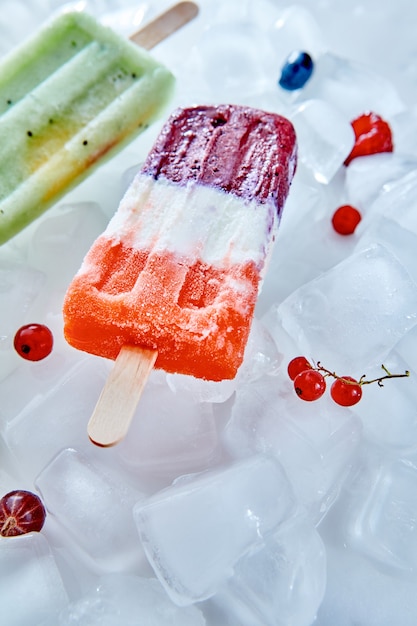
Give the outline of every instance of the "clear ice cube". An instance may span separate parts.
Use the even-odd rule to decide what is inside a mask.
[[[353,147],[355,139],[353,129],[348,119],[344,116],[333,106],[327,102],[316,98],[305,101],[290,115],[297,134],[299,159],[311,171],[318,182],[328,184],[343,164]]]
[[[200,75],[206,82],[209,92],[229,100],[240,96],[244,84],[246,95],[261,92],[266,84],[271,61],[274,57],[273,50],[267,38],[259,36],[259,32],[256,26],[248,22],[235,22],[235,26],[232,31],[228,23],[219,23],[211,25],[205,29],[198,43],[197,52],[200,63]]]
[[[0,589],[1,623],[13,626],[28,626],[28,624],[40,624],[44,620],[50,620],[56,623],[59,611],[67,605],[68,599],[64,585],[49,544],[41,533],[31,533],[15,537],[0,538]]]
[[[417,600],[415,590],[415,580],[394,577],[387,572],[376,569],[371,562],[358,553],[348,549],[345,545],[339,545],[335,547],[331,542],[327,546],[327,562],[328,572],[326,593],[313,626],[350,626],[354,624],[359,626],[391,626],[395,624],[403,626],[414,626],[417,613]]]
[[[377,215],[362,229],[358,229],[358,238],[355,251],[363,250],[371,247],[372,245],[379,244],[383,246],[388,250],[399,260],[410,275],[413,280],[417,283],[417,259],[416,255],[417,241],[417,232],[413,232],[401,226],[399,222],[384,215]]]
[[[94,462],[75,449],[64,449],[40,473],[35,482],[47,509],[63,530],[68,539],[65,544],[74,549],[91,569],[96,572],[126,570],[140,566],[142,559],[142,553],[133,521],[132,514],[132,506],[141,496],[140,492],[124,483],[100,463]]]
[[[264,452],[274,455],[282,464],[297,497],[312,519],[317,522],[324,516],[335,500],[345,477],[354,463],[362,429],[360,422],[348,409],[339,407],[325,397],[313,404],[301,402],[291,387],[291,381],[281,391],[276,380],[267,378],[254,385],[248,385],[238,391],[232,411],[232,415],[224,430],[224,442],[229,453],[238,458],[249,454]]]
[[[417,322],[417,287],[405,268],[391,252],[381,245],[376,245],[356,253],[313,280],[296,290],[270,313],[270,323],[275,316],[275,324],[283,327],[297,345],[299,353],[341,375],[361,376],[367,367],[375,362],[380,364],[394,346]]]
[[[375,562],[384,570],[393,571],[400,575],[408,574],[415,578],[417,574],[417,467],[412,460],[399,459],[374,465],[368,472],[369,480],[361,479],[361,488],[355,491],[350,509],[352,513],[348,530],[351,545]]]
[[[198,471],[210,465],[218,452],[218,437],[212,404],[195,400],[191,394],[182,389],[180,393],[172,391],[167,385],[164,379],[158,384],[154,377],[146,387],[140,401],[138,409],[127,436],[116,449],[121,461],[129,467],[151,475],[171,476],[171,481],[180,474]]]
[[[283,67],[282,66],[291,52],[299,50],[308,52],[314,60],[320,57],[327,49],[327,44],[325,35],[315,18],[312,12],[300,5],[292,5],[284,8],[272,25],[270,37],[274,50],[274,58],[277,64],[277,68]]]
[[[27,317],[36,298],[40,294],[46,280],[45,274],[26,265],[18,264],[1,260],[0,265],[0,380],[6,377],[19,364],[20,359],[14,351],[13,344],[14,337],[18,329],[29,321]]]
[[[69,283],[79,267],[86,252],[95,239],[104,229],[107,223],[107,219],[97,203],[85,202],[86,203],[62,204],[57,207],[54,212],[49,213],[37,224],[29,243],[28,250],[28,262],[34,267],[46,274],[51,287],[61,287]],[[58,258],[60,263],[55,263]]]
[[[416,106],[396,114],[390,118],[390,125],[394,140],[394,146],[395,152],[401,155],[410,155],[414,160],[415,156],[415,148],[417,141],[417,111]]]
[[[166,378],[168,385],[173,392],[177,394],[184,393],[192,397],[195,402],[202,402],[223,403],[232,396],[236,388],[236,380],[225,380],[217,382],[200,379],[190,376],[179,374],[167,374]]]
[[[266,536],[292,515],[294,510],[294,498],[286,476],[278,462],[266,456],[257,455],[244,461],[232,464],[228,467],[178,479],[172,486],[135,505],[134,516],[147,558],[171,599],[180,606],[210,598],[233,573],[233,569],[238,559],[257,547],[262,546]]]
[[[326,556],[324,544],[320,536],[313,526],[301,517],[291,521],[269,538],[264,549],[244,557],[237,564],[234,575],[228,582],[224,589],[213,597],[212,602],[220,607],[226,615],[231,615],[240,626],[306,626],[313,623],[323,598],[326,585]]]
[[[362,211],[365,218],[368,208],[375,200],[386,184],[401,178],[417,168],[417,160],[413,157],[406,157],[395,153],[382,153],[354,159],[346,170],[345,188],[350,203]]]
[[[7,417],[3,425],[3,436],[9,449],[19,463],[20,469],[33,479],[51,460],[61,449],[71,446],[78,447],[89,443],[87,436],[87,424],[105,381],[108,370],[105,362],[95,358],[84,357],[56,381],[46,380],[46,386],[34,376],[26,378],[27,388],[20,392],[26,399],[26,407],[15,412],[14,407],[19,399],[19,393],[10,380],[10,386],[3,386],[8,406]],[[84,380],[88,380],[88,387],[80,394]],[[20,376],[16,381],[20,386],[24,379]]]
[[[57,626],[138,626],[201,626],[205,626],[206,622],[202,613],[198,607],[178,607],[171,602],[159,582],[153,578],[143,578],[136,576],[124,574],[107,574],[99,578],[96,586],[92,591],[71,604],[61,612]]]
[[[384,185],[381,192],[376,198],[367,211],[364,220],[363,227],[367,226],[370,221],[376,216],[383,216],[395,220],[403,227],[417,234],[417,227],[415,217],[415,208],[417,200],[417,169],[413,169],[401,177],[388,182]]]
[[[401,455],[405,453],[417,452],[417,390],[413,382],[416,377],[416,373],[398,354],[392,353],[384,364],[390,372],[401,374],[410,371],[410,377],[399,380],[384,380],[382,388],[375,384],[367,385],[363,387],[362,399],[353,409],[355,413],[362,421],[365,436],[370,440],[392,452]],[[367,371],[367,379],[371,380],[386,374],[380,367]]]
[[[328,52],[318,58],[312,77],[303,90],[297,92],[297,100],[302,101],[313,99],[322,99],[339,110],[350,122],[367,111],[373,111],[384,117],[389,117],[399,113],[404,110],[405,106],[393,83],[389,80],[362,63]]]
[[[239,369],[236,377],[237,387],[241,385],[258,379],[267,374],[273,375],[279,368],[283,357],[269,332],[263,323],[255,317],[252,322],[247,344],[245,350],[244,361]]]

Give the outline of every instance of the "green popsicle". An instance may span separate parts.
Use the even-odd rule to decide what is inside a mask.
[[[0,245],[10,239],[92,172],[94,168],[123,147],[160,114],[170,98],[174,82],[171,72],[150,56],[146,50],[121,37],[84,12],[71,12],[62,14],[44,26],[37,34],[8,55],[0,64]],[[196,8],[192,3],[179,3],[171,12],[184,5]],[[194,16],[190,14],[182,23]]]

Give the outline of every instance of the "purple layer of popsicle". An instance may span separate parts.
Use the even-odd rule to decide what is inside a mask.
[[[144,164],[142,172],[156,178],[163,177],[180,185],[193,181],[204,185],[213,186],[248,200],[255,200],[261,204],[272,202],[275,206],[279,217],[286,198],[296,165],[296,141],[294,128],[287,118],[248,107],[233,105],[199,106],[175,111],[165,125]]]

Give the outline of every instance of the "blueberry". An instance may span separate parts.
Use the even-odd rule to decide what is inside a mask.
[[[296,90],[302,88],[312,75],[314,66],[313,61],[309,54],[306,52],[294,51],[287,59],[282,69],[281,77],[277,83],[284,89],[290,91]]]

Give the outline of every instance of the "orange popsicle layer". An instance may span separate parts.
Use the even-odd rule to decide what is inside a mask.
[[[190,266],[172,252],[152,253],[125,248],[123,244],[116,245],[109,240],[102,238],[97,241],[85,263],[92,268],[91,272],[75,278],[71,287],[71,298],[66,310],[67,319],[66,332],[75,348],[112,359],[116,358],[122,345],[135,345],[159,350],[155,366],[169,372],[178,372],[212,380],[233,378],[242,360],[258,291],[259,274],[252,262],[233,266],[226,270],[210,266],[198,260]],[[100,259],[100,269],[97,274],[94,256]]]

